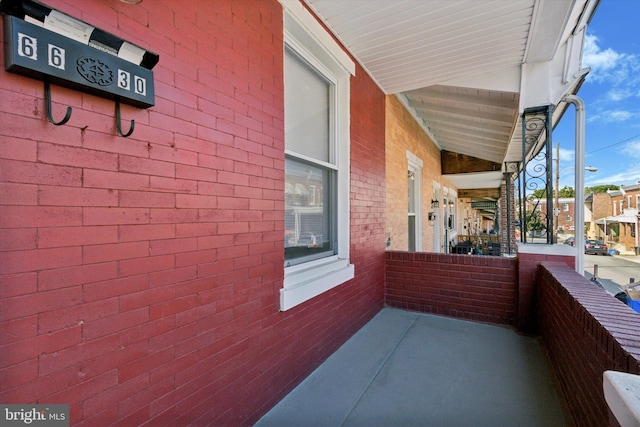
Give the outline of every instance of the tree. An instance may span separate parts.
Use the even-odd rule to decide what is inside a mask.
[[[571,198],[575,197],[575,190],[571,187],[565,186],[559,190],[558,196],[561,198]],[[546,199],[546,189],[543,188],[535,190],[530,198],[531,199]]]
[[[612,185],[608,184],[610,185],[601,185],[590,187],[585,187],[585,194],[596,193],[606,193],[608,189],[609,190],[619,190],[620,187],[617,185]]]
[[[559,195],[557,195],[561,198],[571,198],[575,197],[575,192],[573,188],[571,187],[565,186],[559,190]]]
[[[533,210],[531,211],[527,211],[526,216],[527,214],[527,227],[528,231],[541,231],[546,228],[546,224],[542,221],[539,211]]]

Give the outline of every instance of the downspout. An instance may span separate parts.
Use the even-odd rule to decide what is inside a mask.
[[[564,95],[563,101],[574,104],[576,111],[575,138],[575,236],[575,246],[576,250],[575,269],[580,275],[584,275],[584,198],[584,180],[585,146],[585,106],[584,102],[580,97],[573,95]]]

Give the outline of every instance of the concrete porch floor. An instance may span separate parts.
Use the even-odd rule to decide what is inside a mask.
[[[256,426],[450,426],[567,426],[539,339],[516,334],[512,329],[389,308],[385,308],[331,356],[315,371],[260,420]]]

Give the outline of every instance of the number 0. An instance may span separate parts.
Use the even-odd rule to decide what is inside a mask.
[[[140,94],[141,95],[146,96],[146,80],[143,78],[137,76],[136,75],[134,79],[135,85],[134,90],[136,94]]]

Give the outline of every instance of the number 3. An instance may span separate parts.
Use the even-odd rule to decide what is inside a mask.
[[[130,90],[130,73],[120,69],[118,71],[118,87],[122,89],[129,90]]]

